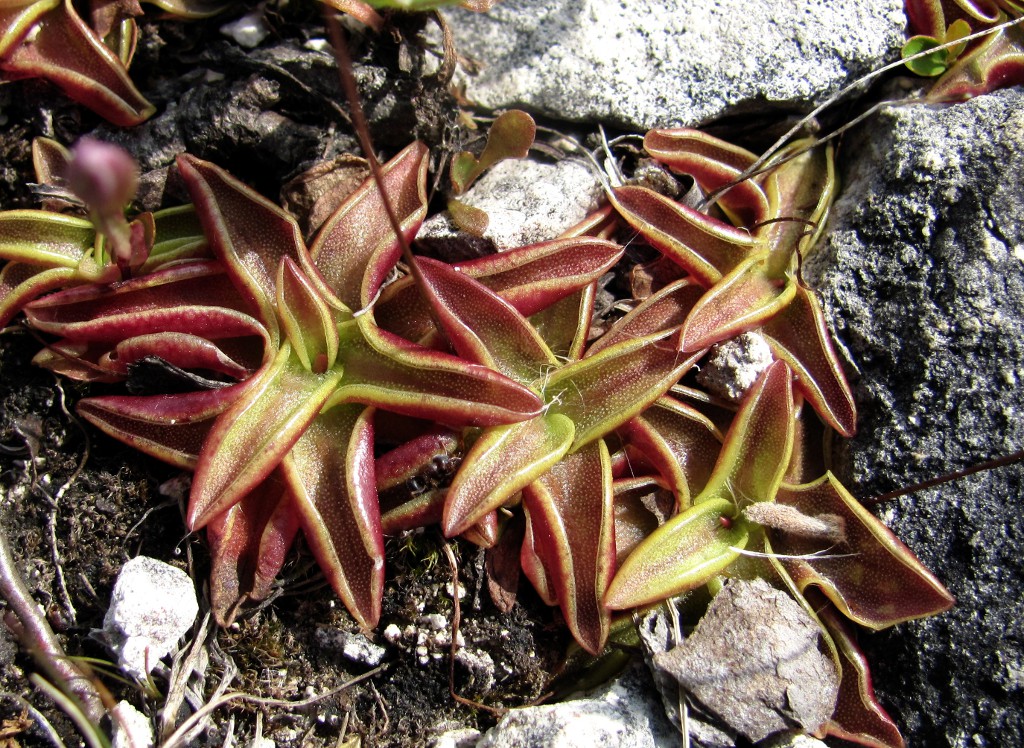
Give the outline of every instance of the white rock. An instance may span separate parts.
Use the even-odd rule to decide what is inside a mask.
[[[122,669],[139,680],[144,680],[160,659],[173,650],[177,642],[192,626],[199,609],[193,582],[184,571],[154,559],[140,556],[126,562],[115,583],[110,607],[105,615],[102,634],[107,643],[117,655]]]
[[[462,728],[450,730],[434,738],[430,744],[430,748],[472,748],[476,745],[481,733],[477,730],[470,728]]]
[[[241,46],[247,49],[253,49],[263,42],[270,33],[265,23],[262,8],[259,8],[231,22],[225,24],[220,27],[220,33],[231,38]]]
[[[466,96],[489,108],[521,107],[563,120],[599,121],[640,130],[655,126],[694,125],[719,117],[772,106],[806,111],[845,85],[897,56],[904,37],[905,19],[902,0],[653,0],[642,2],[612,0],[506,0],[484,15],[456,9],[449,14],[461,54],[479,63],[479,74],[465,76]]]
[[[524,246],[554,238],[581,221],[595,208],[602,189],[599,181],[590,168],[580,163],[567,160],[552,164],[526,160],[508,160],[498,164],[480,178],[460,200],[466,204],[484,211],[489,219],[487,228],[481,239],[458,231],[446,213],[427,219],[417,239],[422,245],[446,245],[456,241],[470,245],[471,249],[459,251],[462,255],[472,256]],[[444,249],[438,249],[445,256],[449,255]]]
[[[647,673],[642,668],[634,667],[621,677],[590,697],[555,704],[511,710],[477,743],[477,748],[531,748],[538,746],[555,748],[678,748],[681,738],[665,717]]]
[[[152,748],[154,741],[153,725],[148,718],[127,701],[121,700],[110,712],[113,725],[112,748]]]
[[[352,661],[372,666],[379,665],[387,654],[387,650],[371,641],[365,636],[359,633],[354,633],[322,627],[316,630],[316,637],[322,646],[339,649],[344,657]]]

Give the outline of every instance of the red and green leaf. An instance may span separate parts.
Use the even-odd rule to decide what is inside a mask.
[[[227,509],[267,477],[310,426],[341,380],[341,374],[336,368],[318,375],[304,368],[286,342],[274,360],[255,376],[240,398],[218,417],[203,446],[193,482],[188,516],[190,527],[194,530],[203,526],[214,517]]]
[[[872,629],[881,629],[901,622],[934,614],[949,609],[954,603],[952,596],[901,541],[843,488],[830,472],[817,481],[799,486],[783,486],[776,497],[779,503],[794,507],[807,517],[826,515],[842,519],[845,539],[836,545],[784,532],[773,533],[773,547],[786,558],[782,563],[801,592],[811,585],[818,587],[849,618]]]
[[[282,469],[292,492],[307,543],[332,587],[361,626],[368,629],[374,627],[380,618],[384,576],[384,548],[374,475],[372,409],[356,404],[332,408],[321,414],[307,427],[282,463]]]
[[[478,522],[488,513],[501,507],[517,493],[546,473],[568,453],[575,433],[572,421],[553,412],[544,416],[509,425],[489,428],[480,435],[465,455],[462,465],[447,493],[442,524],[445,534],[450,537],[460,534]]]
[[[564,458],[522,492],[534,553],[543,565],[545,577],[540,586],[551,585],[547,592],[557,599],[569,628],[577,642],[590,653],[597,654],[602,650],[608,634],[611,616],[603,602],[606,589],[614,571],[615,555],[613,500],[610,457],[604,442],[599,440]],[[536,585],[537,581],[528,568],[524,569]]]

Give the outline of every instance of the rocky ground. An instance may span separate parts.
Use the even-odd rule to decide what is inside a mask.
[[[866,497],[1024,448],[1019,416],[1024,403],[1024,214],[1018,174],[1024,173],[1024,93],[1011,90],[952,107],[915,105],[890,109],[868,120],[840,146],[843,188],[821,251],[806,271],[821,293],[854,375],[861,418],[859,435],[837,451],[836,468],[855,494]],[[155,675],[151,694],[104,674],[115,699],[126,698],[169,731],[191,708],[168,709],[175,699],[237,691],[248,695],[213,712],[196,744],[351,746],[422,746],[451,729],[447,745],[472,745],[501,715],[456,702],[449,692],[452,593],[461,594],[463,651],[452,682],[459,694],[500,709],[528,704],[545,694],[569,641],[555,614],[524,589],[510,614],[498,614],[486,594],[480,558],[470,546],[458,545],[458,590],[439,533],[426,532],[391,540],[384,617],[373,641],[363,638],[301,550],[287,565],[279,596],[227,631],[195,626],[180,653],[204,652],[177,681],[166,664]],[[900,1],[839,3],[664,0],[630,8],[616,0],[509,0],[485,16],[450,12],[463,67],[456,80],[461,96],[492,108],[524,106],[549,127],[586,139],[600,123],[616,132],[642,132],[649,126],[706,124],[757,151],[791,121],[847,84],[898,56],[904,25]],[[0,87],[0,205],[31,207],[29,143],[36,134],[71,142],[86,131],[123,143],[144,165],[146,208],[185,200],[167,165],[182,150],[218,162],[276,200],[283,184],[319,161],[357,151],[315,7],[269,6],[262,18],[268,36],[249,50],[218,30],[224,20],[243,16],[240,8],[211,23],[145,22],[133,77],[159,108],[154,120],[130,131],[116,131],[33,80]],[[28,362],[40,343],[16,326],[0,334],[0,519],[27,583],[71,656],[114,657],[91,632],[101,628],[118,571],[127,559],[146,554],[185,570],[201,587],[208,570],[203,542],[184,531],[181,475],[81,426],[72,408],[87,389],[43,375]],[[1020,562],[1022,470],[1010,466],[878,506],[881,515],[960,599],[957,609],[938,618],[863,637],[882,700],[914,747],[1024,745],[1024,571]],[[430,76],[438,66],[434,27],[408,20],[397,37],[356,41],[357,73],[377,148],[389,152],[420,136],[440,154],[460,146],[456,100]],[[483,745],[553,745],[557,733],[566,745],[678,745],[644,671],[635,671],[590,700],[572,702],[566,711],[514,712]],[[79,740],[70,721],[27,683],[34,661],[8,637],[0,641],[1,738],[23,745],[49,744],[29,703],[71,744]],[[597,192],[591,175],[561,175],[537,156],[557,190],[545,196],[534,171],[521,190],[532,214],[560,211],[547,228],[553,235],[574,222]],[[828,131],[900,86],[862,88],[814,123]],[[578,732],[585,715],[608,717],[605,738]],[[327,698],[315,699],[380,666],[384,670]]]

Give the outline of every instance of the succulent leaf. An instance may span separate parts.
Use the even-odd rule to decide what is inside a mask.
[[[266,340],[268,335],[264,326],[244,311],[246,306],[224,281],[223,267],[213,261],[196,261],[171,266],[138,278],[108,286],[90,285],[70,289],[46,296],[25,306],[25,312],[31,324],[38,329],[74,340],[116,342],[141,335],[162,332],[182,332],[212,339],[252,336]]]
[[[678,335],[672,330],[621,342],[555,370],[538,383],[552,411],[568,416],[577,427],[572,451],[609,433],[642,411],[666,392],[695,362],[703,353],[687,356],[679,352],[677,344]]]
[[[643,187],[626,186],[614,189],[611,199],[616,208],[626,221],[641,233],[648,242],[689,273],[702,286],[711,287],[750,256],[766,249],[763,241],[745,231],[729,225]]]
[[[78,403],[77,412],[105,433],[143,452],[183,469],[195,469],[199,454],[216,417],[237,400],[255,380],[249,380],[221,389],[200,391],[171,396],[166,395],[144,396],[110,396],[87,398]]]
[[[77,268],[82,259],[92,248],[95,241],[96,232],[91,222],[75,217],[39,210],[13,210],[0,213],[0,258],[10,261],[21,262],[31,265],[52,268],[58,267]]]
[[[477,281],[441,262],[421,257],[417,260],[424,283],[424,291],[433,310],[433,315],[458,354],[466,359],[489,367],[514,380],[525,384],[533,381],[547,368],[556,365],[556,360],[534,328],[508,303]]]
[[[469,449],[446,495],[442,526],[446,535],[450,537],[460,534],[478,522],[484,515],[503,506],[517,493],[549,470],[565,456],[572,444],[575,431],[572,421],[561,415],[550,413],[544,416],[519,423],[486,429]]]
[[[6,326],[14,316],[33,300],[48,292],[64,287],[76,279],[77,273],[74,268],[60,267],[42,270],[38,267],[18,262],[9,261],[0,272],[0,327]]]
[[[604,441],[598,440],[565,457],[523,491],[523,501],[528,514],[528,523],[534,551],[544,567],[549,590],[556,598],[574,638],[586,651],[596,654],[602,650],[608,635],[611,617],[602,600],[614,570],[614,515],[610,456]]]
[[[277,466],[317,415],[337,387],[342,375],[339,369],[331,369],[322,374],[313,374],[302,365],[288,343],[284,343],[274,360],[252,378],[253,383],[215,422],[202,448],[193,483],[188,514],[189,525],[194,530],[203,526],[254,488]]]
[[[272,583],[280,571],[299,528],[298,518],[286,489],[283,477],[278,470],[237,503],[209,523],[206,528],[211,557],[210,590],[211,606],[216,622],[222,626],[230,626],[240,605],[248,599],[262,600],[270,594]]]
[[[720,455],[706,487],[695,500],[695,504],[715,499],[724,499],[740,505],[745,503],[774,500],[790,460],[795,436],[795,415],[790,371],[785,363],[777,361],[764,371],[748,392],[726,435]]]
[[[282,468],[295,499],[305,538],[332,587],[361,626],[368,629],[375,626],[380,616],[384,577],[384,548],[374,475],[372,408],[354,404],[329,409],[311,422],[282,463]]]
[[[545,342],[551,352],[558,360],[573,361],[582,357],[589,337],[597,290],[595,282],[578,291],[563,298],[529,317],[530,324]]]
[[[643,301],[590,346],[586,355],[591,356],[615,343],[681,327],[705,290],[688,277],[669,284]]]
[[[539,415],[543,403],[532,391],[489,369],[449,355],[425,349],[377,328],[365,315],[344,325],[338,361],[346,374],[331,403],[358,402],[378,406],[387,410],[452,426],[485,426],[515,422]]]
[[[178,158],[178,166],[188,188],[213,253],[223,264],[233,285],[257,313],[258,320],[266,327],[276,344],[278,336],[278,322],[274,307],[276,298],[276,283],[279,265],[284,257],[298,258],[299,250],[304,247],[298,225],[292,217],[217,166],[184,154]]]
[[[753,153],[703,132],[687,128],[672,129],[655,129],[648,132],[644,139],[644,148],[656,159],[666,164],[675,172],[691,175],[705,192],[711,192],[732,184],[736,178],[756,162],[756,157]],[[767,197],[755,180],[745,180],[735,184],[719,196],[717,202],[736,225],[750,227],[764,221],[769,215]]]
[[[645,457],[655,468],[674,493],[681,508],[688,508],[692,497],[698,495],[706,485],[720,451],[723,438],[717,427],[707,417],[688,405],[666,396],[661,398],[648,409],[622,426],[620,431],[630,444],[642,451]]]
[[[796,283],[791,278],[780,284],[766,274],[769,257],[766,252],[746,259],[704,294],[695,305],[683,327],[682,350],[689,352],[703,349],[761,325],[787,306],[796,295]]]
[[[798,283],[793,301],[767,321],[760,330],[777,358],[785,361],[795,373],[797,386],[825,421],[841,435],[851,438],[856,430],[856,407],[851,390],[832,342],[820,303],[814,293]]]
[[[401,252],[400,245],[391,227],[381,196],[381,190],[387,194],[406,240],[412,241],[426,213],[426,178],[428,151],[424,144],[416,141],[382,166],[382,182],[379,186],[369,179],[350,195],[323,225],[307,257],[304,251],[299,258],[305,272],[315,281],[319,276],[327,286],[321,291],[329,302],[337,308],[353,310],[362,309],[369,304],[396,263]]]
[[[611,242],[584,237],[549,241],[492,255],[455,265],[458,270],[488,287],[525,316],[533,315],[596,280],[611,268],[622,254],[622,247]],[[379,326],[412,341],[419,341],[434,329],[427,304],[410,276],[388,285],[383,291],[374,311]]]
[[[831,719],[825,726],[824,733],[869,748],[904,748],[905,743],[892,719],[877,700],[873,687],[868,663],[850,631],[833,606],[818,596],[813,596],[810,601],[814,606],[816,614],[835,646],[841,669],[840,687],[835,711]]]
[[[39,16],[30,37],[13,46],[0,63],[0,67],[12,77],[42,77],[56,84],[71,98],[95,111],[115,125],[126,127],[140,124],[153,114],[156,108],[142,96],[132,83],[120,59],[103,43],[74,10],[71,0],[65,1]]]
[[[330,309],[316,291],[313,285],[294,261],[289,257],[284,257],[279,265],[276,300],[280,321],[294,352],[307,370],[319,375],[333,366],[337,358],[339,343],[337,324]]]
[[[776,500],[781,504],[794,507],[807,517],[826,516],[841,518],[845,538],[837,544],[788,532],[774,533],[772,545],[781,555],[806,557],[783,560],[783,564],[801,592],[811,585],[817,586],[849,618],[872,629],[881,629],[901,622],[934,614],[949,609],[955,600],[936,578],[924,568],[907,546],[900,541],[875,517],[849,494],[830,472],[817,481],[799,486],[783,485]]]
[[[205,338],[181,332],[165,332],[143,335],[121,341],[109,352],[100,358],[98,363],[101,368],[126,376],[132,364],[148,357],[157,357],[183,369],[201,369],[219,373],[239,381],[251,375],[252,371],[229,356],[220,348]]]
[[[613,579],[605,597],[605,605],[612,610],[621,610],[654,602],[701,586],[723,571],[739,557],[748,540],[748,531],[744,522],[736,519],[736,508],[732,501],[715,498],[698,504],[677,515],[660,527],[639,545],[626,559]]]

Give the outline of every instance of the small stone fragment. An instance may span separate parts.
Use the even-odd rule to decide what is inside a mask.
[[[648,675],[643,667],[633,667],[600,690],[585,697],[559,703],[510,710],[477,744],[477,748],[602,748],[667,748],[680,745],[679,736],[665,718],[657,702]]]
[[[487,227],[482,237],[458,230],[445,213],[426,220],[417,238],[418,243],[448,261],[457,261],[553,239],[584,219],[596,207],[602,186],[589,168],[577,162],[567,161],[551,164],[525,160],[508,160],[498,164],[482,176],[459,200],[466,205],[484,211],[488,217]]]
[[[122,569],[115,583],[110,607],[105,616],[101,634],[108,645],[118,656],[119,666],[138,680],[144,680],[161,658],[173,651],[177,642],[192,626],[199,609],[193,582],[184,571],[152,558],[140,556],[128,561]]]
[[[121,700],[110,712],[113,727],[112,748],[151,748],[154,743],[154,736],[152,723],[145,715],[140,712],[129,702]]]
[[[257,9],[235,20],[220,26],[221,33],[231,38],[238,44],[247,49],[254,49],[268,37],[269,31],[265,23],[262,9]]]
[[[734,402],[739,402],[761,373],[773,363],[774,357],[765,339],[757,333],[748,332],[713,346],[709,355],[701,366],[697,376],[698,382],[714,393]]]
[[[654,657],[655,666],[670,674],[701,707],[754,743],[781,731],[799,729],[812,733],[833,715],[838,691],[838,677],[831,659],[820,649],[820,628],[794,599],[761,580],[731,582],[716,596],[694,631],[682,644]]]
[[[477,743],[481,734],[478,730],[470,728],[461,728],[449,730],[435,737],[430,744],[430,748],[473,748]]]
[[[352,661],[374,667],[382,662],[387,653],[386,649],[374,643],[362,634],[322,627],[317,629],[316,636],[322,646],[339,650],[343,656]]]

